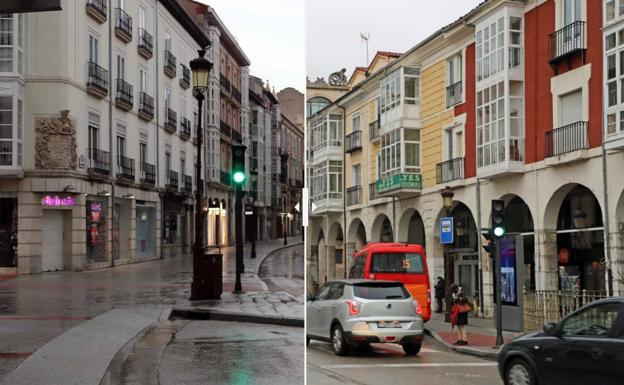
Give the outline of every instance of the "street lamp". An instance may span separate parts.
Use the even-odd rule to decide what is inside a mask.
[[[282,228],[284,240],[283,244],[285,245],[289,244],[287,242],[286,223],[287,221],[286,202],[286,197],[287,191],[288,191],[286,187],[282,187],[282,213],[283,215]]]
[[[449,253],[449,244],[444,244],[444,264],[445,278],[447,286],[445,293],[445,300],[446,304],[445,319],[446,322],[450,322],[450,315],[452,303],[452,297],[450,292],[448,289],[453,282],[449,282],[452,275],[451,268],[450,258]],[[450,215],[453,203],[454,192],[448,185],[441,191],[441,195],[443,200],[443,205],[447,216]]]
[[[251,259],[256,258],[256,247],[257,225],[257,219],[256,214],[255,201],[257,197],[257,190],[258,174],[257,169],[253,169],[250,173],[251,182],[252,190],[252,213],[251,218],[252,218],[251,251]]]
[[[197,135],[197,161],[195,165],[195,177],[196,181],[195,202],[195,239],[193,253],[193,281],[191,289],[191,300],[198,300],[205,299],[211,296],[206,291],[202,272],[200,268],[204,251],[203,228],[204,219],[203,200],[203,182],[201,176],[201,167],[202,161],[201,150],[203,143],[203,130],[201,126],[202,114],[202,104],[205,97],[204,94],[208,87],[209,75],[212,68],[212,64],[209,60],[205,58],[205,49],[198,50],[199,57],[194,59],[190,63],[190,67],[192,74],[193,88],[193,92],[198,104]]]

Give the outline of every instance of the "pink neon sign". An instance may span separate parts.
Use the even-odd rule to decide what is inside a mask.
[[[52,196],[48,196],[42,197],[41,204],[46,207],[73,207],[75,203],[74,197],[70,196],[66,197]]]

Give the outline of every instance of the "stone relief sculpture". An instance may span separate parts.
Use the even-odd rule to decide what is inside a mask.
[[[62,110],[59,117],[38,118],[35,123],[36,140],[35,147],[35,167],[41,169],[76,169],[77,161],[76,147],[77,149],[75,123],[68,116],[70,110]]]
[[[344,68],[339,71],[332,73],[329,77],[329,85],[332,86],[346,86],[347,82],[346,72],[346,68]]]

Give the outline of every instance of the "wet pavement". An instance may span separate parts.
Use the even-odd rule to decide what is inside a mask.
[[[119,373],[109,376],[107,383],[128,385],[149,384],[171,385],[175,384],[248,385],[298,385],[304,383],[304,344],[302,328],[298,328],[218,321],[169,321],[155,327],[138,342]]]
[[[307,385],[370,385],[387,384],[390,378],[393,385],[462,385],[467,384],[498,385],[502,383],[497,370],[496,362],[464,355],[452,351],[439,342],[430,337],[425,337],[422,350],[417,356],[406,357],[399,345],[389,344],[373,344],[370,350],[363,349],[354,351],[344,357],[335,356],[328,343],[312,341],[307,348]]]
[[[290,247],[282,249],[271,254],[261,265],[259,271],[260,278],[266,283],[270,291],[285,291],[299,300],[303,302],[304,292],[304,247]]]
[[[172,307],[189,305],[190,285],[192,278],[192,256],[182,256],[173,258],[84,272],[62,272],[6,277],[0,279],[0,371],[0,381],[33,352],[51,340],[77,325],[115,308],[132,308],[157,305]],[[280,240],[270,242],[258,243],[257,249],[258,257],[252,261],[249,257],[249,245],[245,247],[245,263],[247,270],[243,277],[243,286],[246,291],[263,292],[268,287],[258,276],[258,266],[265,255],[280,245]],[[225,248],[223,265],[224,293],[232,292],[234,283],[235,259],[234,248]],[[299,239],[294,238],[291,242],[296,243]]]

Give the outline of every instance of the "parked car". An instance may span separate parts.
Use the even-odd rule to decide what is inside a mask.
[[[624,384],[624,299],[614,297],[593,302],[570,314],[557,323],[550,323],[544,326],[544,330],[519,337],[504,346],[498,357],[499,372],[505,383],[509,385],[521,384],[526,385],[542,384],[551,385],[581,385],[592,384],[609,385]]]
[[[349,273],[349,279],[364,279],[398,281],[402,282],[414,299],[422,305],[422,317],[425,322],[429,320],[431,316],[430,278],[428,272],[425,250],[422,245],[386,242],[375,242],[367,244],[353,256],[352,266]]]
[[[401,282],[362,280],[338,280],[328,282],[322,287],[317,295],[308,298],[306,309],[306,343],[313,339],[330,342],[336,355],[347,355],[351,347],[373,343],[396,343],[401,345],[406,355],[415,355],[420,351],[423,338],[423,330],[422,307],[410,294]]]

